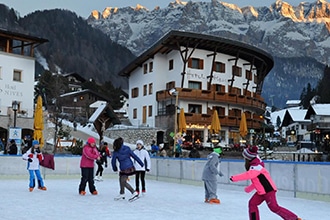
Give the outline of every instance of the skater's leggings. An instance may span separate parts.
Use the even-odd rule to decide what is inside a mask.
[[[103,164],[99,164],[97,163],[98,168],[96,172],[96,177],[98,175],[102,176],[103,171],[104,169],[102,165]]]
[[[139,182],[141,179],[142,190],[143,190],[147,189],[145,187],[145,175],[146,171],[136,171],[135,182],[136,187],[136,191],[139,191],[140,190],[139,186]]]
[[[128,176],[126,175],[121,175],[119,176],[120,188],[120,194],[124,194],[125,192],[125,188],[126,188],[132,193],[134,193],[134,189],[132,187],[128,182]]]
[[[263,195],[260,195],[256,193],[253,195],[249,201],[249,219],[252,220],[260,220],[258,206],[264,201],[266,201],[267,205],[271,211],[282,217],[285,220],[295,220],[297,219],[297,215],[286,209],[278,205],[276,197],[276,193],[274,190]]]

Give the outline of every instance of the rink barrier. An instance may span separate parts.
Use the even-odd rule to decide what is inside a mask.
[[[273,179],[277,186],[279,193],[294,197],[311,199],[325,201],[330,201],[330,162],[299,162],[277,161],[265,161],[265,166],[269,171]],[[203,169],[206,159],[171,158],[153,157],[151,160],[151,169],[148,174],[148,178],[163,181],[187,184],[202,185],[203,183],[201,179]],[[55,170],[42,168],[41,171],[46,178],[61,178],[80,177],[80,156],[69,155],[65,156],[55,155]],[[237,174],[245,171],[243,160],[231,160],[223,159],[220,164],[220,168],[224,176],[218,178],[219,188],[238,190],[243,190],[243,187],[247,185],[248,181],[232,183],[229,179],[231,175]],[[27,162],[22,160],[21,156],[16,156],[0,155],[0,179],[26,177],[28,174],[26,170]],[[103,174],[113,177],[117,176],[111,169],[110,160],[108,160],[108,167]]]

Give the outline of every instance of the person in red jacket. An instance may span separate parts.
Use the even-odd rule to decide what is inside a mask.
[[[251,180],[251,184],[243,189],[248,193],[256,189],[256,192],[249,201],[249,220],[260,220],[259,212],[258,207],[262,202],[266,201],[267,205],[271,211],[282,217],[282,219],[287,220],[302,220],[297,215],[290,211],[278,205],[276,195],[277,188],[270,175],[268,171],[264,166],[264,164],[257,154],[258,148],[257,146],[253,146],[244,149],[242,154],[245,159],[245,167],[247,171],[243,173],[235,175],[230,177],[230,180],[233,182]]]
[[[96,142],[94,138],[90,137],[89,137],[87,141],[87,144],[83,147],[81,161],[80,160],[81,176],[81,180],[79,186],[79,193],[80,195],[84,195],[86,194],[85,190],[87,182],[88,182],[89,190],[92,195],[97,195],[98,193],[95,187],[94,182],[94,161],[96,160],[100,160],[100,155],[98,150],[96,147]]]

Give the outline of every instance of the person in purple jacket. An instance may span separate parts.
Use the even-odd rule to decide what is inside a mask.
[[[123,144],[124,140],[120,137],[116,139],[115,139],[113,143],[113,148],[114,150],[111,162],[113,171],[116,172],[118,171],[117,165],[116,163],[118,159],[120,171],[119,172],[120,193],[116,198],[115,196],[115,200],[121,200],[125,199],[125,188],[127,188],[132,194],[131,198],[128,200],[131,201],[135,200],[138,196],[138,194],[127,181],[128,181],[128,176],[136,174],[135,173],[135,168],[133,163],[131,159],[131,157],[143,167],[144,165],[143,163],[137,155],[133,153],[133,151],[127,146]]]
[[[88,182],[89,190],[92,195],[97,195],[98,193],[95,187],[94,182],[94,161],[96,160],[100,160],[100,155],[98,150],[96,147],[96,142],[94,138],[93,137],[89,137],[87,141],[87,144],[83,147],[81,161],[80,160],[81,176],[81,181],[79,187],[79,193],[80,195],[84,195],[86,194],[85,190],[87,182]]]

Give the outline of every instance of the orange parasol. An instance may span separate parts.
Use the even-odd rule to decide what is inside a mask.
[[[183,108],[180,109],[179,120],[179,131],[181,134],[186,132],[186,120],[184,110]]]
[[[34,132],[33,136],[34,140],[38,140],[40,144],[41,147],[43,147],[44,143],[43,133],[44,125],[43,118],[42,101],[42,97],[39,95],[37,99],[37,103],[34,115]]]
[[[239,128],[239,132],[242,138],[243,136],[243,138],[247,135],[248,131],[247,127],[246,116],[244,112],[243,112],[241,116],[240,126]]]
[[[210,130],[211,134],[218,134],[220,132],[221,128],[220,121],[219,119],[217,110],[214,110],[212,117],[211,125]]]

